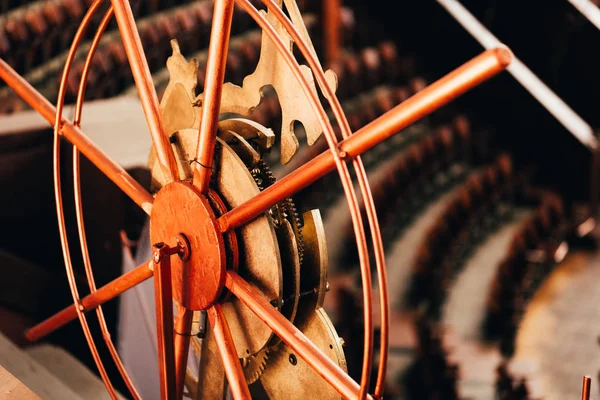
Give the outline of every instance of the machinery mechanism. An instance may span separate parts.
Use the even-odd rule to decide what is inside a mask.
[[[360,154],[505,68],[512,58],[507,48],[490,49],[357,132],[352,133],[334,93],[338,82],[332,70],[323,71],[295,0],[263,0],[268,11],[259,11],[247,0],[236,1],[263,29],[261,57],[255,71],[238,86],[223,81],[234,0],[215,0],[204,93],[197,95],[197,63],[182,56],[177,41],[172,42],[173,53],[167,62],[171,80],[159,104],[128,0],[113,0],[88,51],[87,66],[113,13],[119,27],[154,144],[148,161],[152,174],[152,194],[144,189],[86,138],[80,128],[87,69],[83,71],[73,122],[62,116],[65,83],[73,57],[92,16],[103,0],[94,0],[76,35],[65,66],[56,109],[0,59],[0,76],[55,127],[55,189],[64,256],[74,304],[28,331],[29,340],[37,340],[71,320],[79,319],[108,392],[116,399],[116,392],[106,373],[89,330],[85,312],[95,309],[102,323],[101,304],[150,277],[154,279],[161,398],[221,399],[229,392],[236,398],[249,398],[258,380],[267,398],[382,398],[385,378],[389,321],[384,254],[373,202]],[[344,344],[321,305],[329,287],[327,280],[327,248],[319,210],[296,210],[292,194],[336,169],[343,184],[354,226],[361,265],[365,325],[362,376],[359,383],[347,376]],[[150,216],[150,235],[154,248],[152,259],[103,287],[96,289],[87,250],[80,197],[78,163],[79,151],[85,155]],[[61,135],[74,144],[74,171],[78,226],[91,294],[81,297],[75,286],[63,215],[58,141]],[[293,130],[296,122],[301,123],[310,146],[324,133],[330,149],[277,182],[264,159],[265,154],[279,147],[281,163],[288,163],[301,145]],[[266,87],[275,89],[282,109],[281,134],[245,118],[259,105]],[[373,328],[372,269],[379,287],[380,343],[376,378],[369,382],[373,360]],[[104,326],[105,341],[133,398],[139,397]],[[337,137],[320,101],[319,92],[329,102],[342,136]],[[309,65],[299,65],[291,54],[295,45]],[[375,266],[370,265],[367,238],[373,241]],[[359,190],[354,189],[348,166],[355,170]],[[368,218],[362,219],[358,197],[364,204]]]
[[[300,215],[290,197],[274,205],[266,213],[238,231],[235,239],[230,237],[228,252],[238,256],[227,260],[242,276],[261,290],[275,307],[342,369],[346,370],[342,343],[322,306],[327,286],[327,252],[322,221],[318,210],[310,210]],[[233,299],[222,307],[228,321],[246,382],[250,385],[259,380],[269,398],[329,396],[339,398],[338,394],[322,381],[314,371],[276,336],[242,303]],[[211,182],[213,209],[219,213],[243,203],[274,184],[276,180],[263,156],[273,148],[276,138],[272,130],[250,120],[242,118],[229,118],[219,121]],[[202,95],[195,97],[197,71],[194,59],[188,62],[180,52],[177,42],[172,41],[173,54],[166,63],[171,77],[160,106],[168,132],[174,132],[170,139],[179,169],[179,176],[191,180],[193,175],[191,162],[198,134],[194,121],[200,118]],[[205,356],[211,352],[218,353],[213,337],[209,332],[203,340],[193,336],[191,343],[193,364],[200,363],[197,377],[188,371],[186,382],[192,398],[223,398],[225,386],[222,379],[216,379],[214,373],[223,369],[219,359]],[[224,86],[224,98],[240,98],[239,92],[249,87],[260,88],[264,83],[253,84],[253,77],[259,76],[268,65],[262,60],[254,74],[244,80],[244,89],[231,84]],[[155,149],[152,149],[149,160],[153,180],[152,189],[157,192],[169,181],[160,169]],[[290,141],[281,141],[282,162],[287,161],[286,155],[296,153],[298,142],[293,132],[287,131]],[[259,96],[255,103],[223,105],[221,111],[247,114],[261,101]],[[285,376],[299,375],[299,385],[290,391]],[[293,80],[287,80],[287,91],[298,91]],[[198,310],[193,320],[205,321],[205,316]],[[284,127],[293,127],[292,120],[284,121]],[[263,49],[261,60],[271,51]],[[204,329],[192,327],[196,332]],[[266,37],[264,43],[270,45]]]

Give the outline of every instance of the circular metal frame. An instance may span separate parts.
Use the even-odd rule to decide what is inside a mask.
[[[364,309],[364,354],[360,386],[325,356],[263,298],[234,271],[226,271],[225,286],[260,317],[277,334],[345,398],[382,398],[386,370],[389,322],[389,307],[383,246],[372,196],[360,154],[411,123],[506,68],[511,59],[511,52],[504,48],[488,51],[352,135],[348,122],[332,87],[328,84],[323,70],[310,43],[305,40],[274,0],[261,0],[285,28],[308,63],[324,96],[329,102],[342,133],[343,141],[338,142],[323,106],[300,70],[300,66],[268,20],[247,0],[215,0],[202,117],[199,133],[194,183],[200,193],[207,194],[210,170],[214,149],[222,86],[234,3],[240,5],[258,24],[269,37],[294,73],[319,120],[330,150],[306,164],[255,197],[252,201],[238,206],[218,218],[215,232],[223,234],[250,221],[276,202],[296,192],[330,171],[337,168],[348,203],[359,253]],[[29,338],[38,338],[76,317],[80,320],[87,341],[103,381],[112,398],[116,398],[116,392],[106,373],[90,331],[84,312],[92,308],[96,310],[103,336],[115,363],[133,397],[139,397],[111,341],[100,305],[122,292],[109,284],[98,290],[95,285],[86,241],[80,183],[79,156],[80,150],[146,212],[151,214],[153,197],[82,135],[79,130],[86,83],[91,62],[101,37],[114,13],[120,30],[161,167],[174,182],[178,180],[176,163],[167,136],[163,133],[157,98],[128,0],[113,0],[98,28],[87,55],[78,92],[73,124],[63,118],[66,83],[76,51],[92,17],[101,5],[102,0],[94,0],[76,33],[63,70],[56,110],[0,59],[0,76],[48,120],[54,120],[54,185],[62,248],[74,304],[28,333]],[[60,177],[60,136],[64,136],[73,143],[73,172],[78,231],[87,279],[91,294],[82,299],[76,287],[65,226]],[[373,397],[367,393],[373,355],[372,283],[367,241],[361,211],[346,160],[351,160],[356,173],[373,244],[380,297],[381,332],[379,365]],[[207,310],[234,398],[247,398],[249,394],[228,327],[220,306],[216,304]],[[182,340],[178,337],[164,343],[174,346],[174,366],[168,367],[163,356],[161,368],[161,392],[164,398],[183,394],[182,386],[189,340]],[[149,277],[148,268],[154,268],[156,288],[164,290],[165,278],[171,276],[169,255],[178,251],[177,245],[170,251],[167,246],[160,249],[155,261],[143,265],[113,282],[126,282],[129,288]],[[179,306],[176,332],[189,332],[192,312]],[[166,298],[157,298],[157,310],[161,318],[169,316],[159,330],[166,338],[165,328],[173,327],[172,314],[164,312]],[[172,295],[169,287],[164,293]]]

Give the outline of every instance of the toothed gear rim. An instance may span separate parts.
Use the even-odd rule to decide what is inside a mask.
[[[264,348],[254,355],[246,358],[242,360],[242,368],[247,384],[250,385],[258,381],[260,377],[267,367],[269,356],[271,350],[267,348]]]
[[[297,241],[300,265],[302,265],[304,253],[304,239],[302,233],[303,222],[292,199],[287,198],[270,209],[268,213],[271,217],[276,226],[280,225],[283,219],[288,220],[292,226]],[[264,190],[277,181],[268,165],[261,158],[255,167],[249,169],[251,174],[260,190]]]

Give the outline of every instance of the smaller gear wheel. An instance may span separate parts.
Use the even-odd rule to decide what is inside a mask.
[[[302,264],[304,253],[304,239],[302,233],[302,229],[303,223],[294,202],[291,198],[287,198],[273,207],[269,212],[275,225],[279,225],[283,219],[287,219],[292,226],[295,235],[297,239],[299,258],[300,264]],[[263,191],[274,183],[275,183],[276,179],[271,170],[264,160],[260,158],[255,167],[250,169],[250,172],[260,190]]]
[[[254,355],[243,359],[242,362],[242,367],[245,377],[246,381],[248,385],[255,383],[260,377],[266,368],[269,357],[270,351],[268,348],[264,348]]]

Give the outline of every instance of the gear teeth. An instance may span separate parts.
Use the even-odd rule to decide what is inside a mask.
[[[260,377],[266,368],[269,359],[269,355],[271,351],[267,348],[264,348],[254,355],[249,357],[245,358],[242,363],[243,367],[243,371],[248,385],[255,383]]]
[[[298,250],[300,266],[302,265],[304,254],[304,239],[302,233],[302,228],[303,224],[294,202],[291,198],[287,198],[275,206],[271,208],[269,212],[275,225],[280,225],[282,219],[286,219],[291,223],[296,239]],[[249,170],[260,191],[262,191],[277,181],[271,170],[264,160],[260,158],[255,167]]]
[[[298,251],[300,264],[302,265],[304,253],[304,240],[302,232],[303,223],[298,212],[294,202],[290,197],[286,201],[286,207],[288,211],[291,221],[297,240]]]

